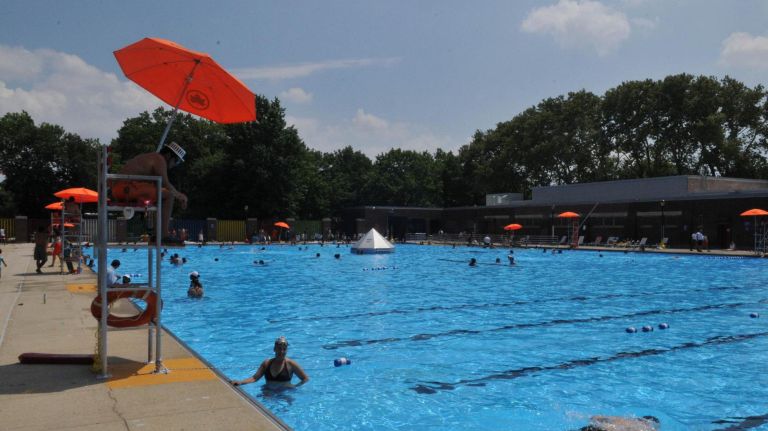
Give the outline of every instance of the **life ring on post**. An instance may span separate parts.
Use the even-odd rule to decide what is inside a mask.
[[[107,291],[107,306],[111,305],[114,301],[124,298],[132,298],[144,300],[147,305],[143,311],[137,315],[133,316],[116,316],[110,313],[107,317],[107,325],[119,328],[134,327],[149,324],[155,317],[157,309],[157,294],[152,291],[140,291],[128,289],[115,289]],[[91,309],[91,313],[97,320],[101,319],[102,308],[102,301],[101,294],[92,300]]]

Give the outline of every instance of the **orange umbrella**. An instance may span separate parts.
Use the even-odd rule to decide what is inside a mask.
[[[743,212],[739,215],[744,216],[763,216],[768,215],[768,211],[761,209],[760,209],[754,208],[756,209],[751,209]]]
[[[751,216],[755,217],[754,224],[754,251],[757,252],[758,250],[758,233],[757,228],[758,230],[757,217],[762,216],[768,215],[768,211],[761,209],[755,208],[743,212],[739,215],[744,216]]]
[[[283,222],[277,222],[273,224],[275,225],[273,226],[289,229],[290,227],[287,223]]]
[[[505,226],[503,229],[507,231],[513,231],[517,230],[522,229],[523,226],[519,224],[515,223]]]
[[[114,54],[124,73],[127,77],[174,108],[173,114],[165,130],[158,147],[158,152],[162,146],[175,117],[178,109],[194,114],[219,123],[231,123],[256,121],[255,95],[241,81],[227,72],[206,53],[190,50],[183,46],[168,40],[157,38],[146,38],[118,50]]]
[[[54,210],[61,210],[63,209],[63,205],[61,201],[58,201],[45,206],[45,209]]]
[[[568,211],[569,212],[564,212],[558,215],[557,217],[562,218],[577,218],[581,216],[577,213]]]
[[[71,188],[62,190],[58,192],[54,193],[54,196],[64,199],[68,199],[73,196],[76,203],[91,203],[98,202],[98,192],[85,188],[80,187],[78,188]]]

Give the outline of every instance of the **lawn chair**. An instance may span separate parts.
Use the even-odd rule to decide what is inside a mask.
[[[580,236],[578,237],[577,246],[582,246],[585,238],[584,236]]]
[[[567,236],[562,236],[562,237],[558,243],[558,245],[565,245],[567,241]]]
[[[638,241],[634,247],[634,248],[643,249],[646,247],[647,243],[647,237],[643,237],[639,242]]]
[[[596,240],[588,245],[595,246],[600,246],[602,242],[603,237],[602,236],[598,236],[594,239]]]
[[[605,245],[608,247],[615,247],[617,242],[618,242],[618,237],[613,237],[613,236],[608,238]]]
[[[657,243],[657,248],[660,249],[666,249],[668,245],[668,237],[664,237],[658,245]]]

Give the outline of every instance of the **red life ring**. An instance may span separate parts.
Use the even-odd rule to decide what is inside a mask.
[[[124,317],[109,314],[107,318],[107,325],[120,328],[140,326],[148,324],[154,319],[157,308],[157,296],[155,292],[151,291],[140,291],[128,289],[110,289],[107,293],[107,301],[108,305],[121,298],[134,298],[144,300],[147,304],[144,310],[137,315]],[[97,320],[101,318],[102,306],[101,296],[99,295],[92,301],[91,308],[91,313]]]

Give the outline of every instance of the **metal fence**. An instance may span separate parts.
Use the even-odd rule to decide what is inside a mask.
[[[234,241],[244,241],[246,238],[246,228],[244,220],[218,220],[216,230],[216,239],[221,242]]]
[[[6,239],[8,240],[15,237],[15,219],[9,218],[0,218],[0,228],[4,228]]]

